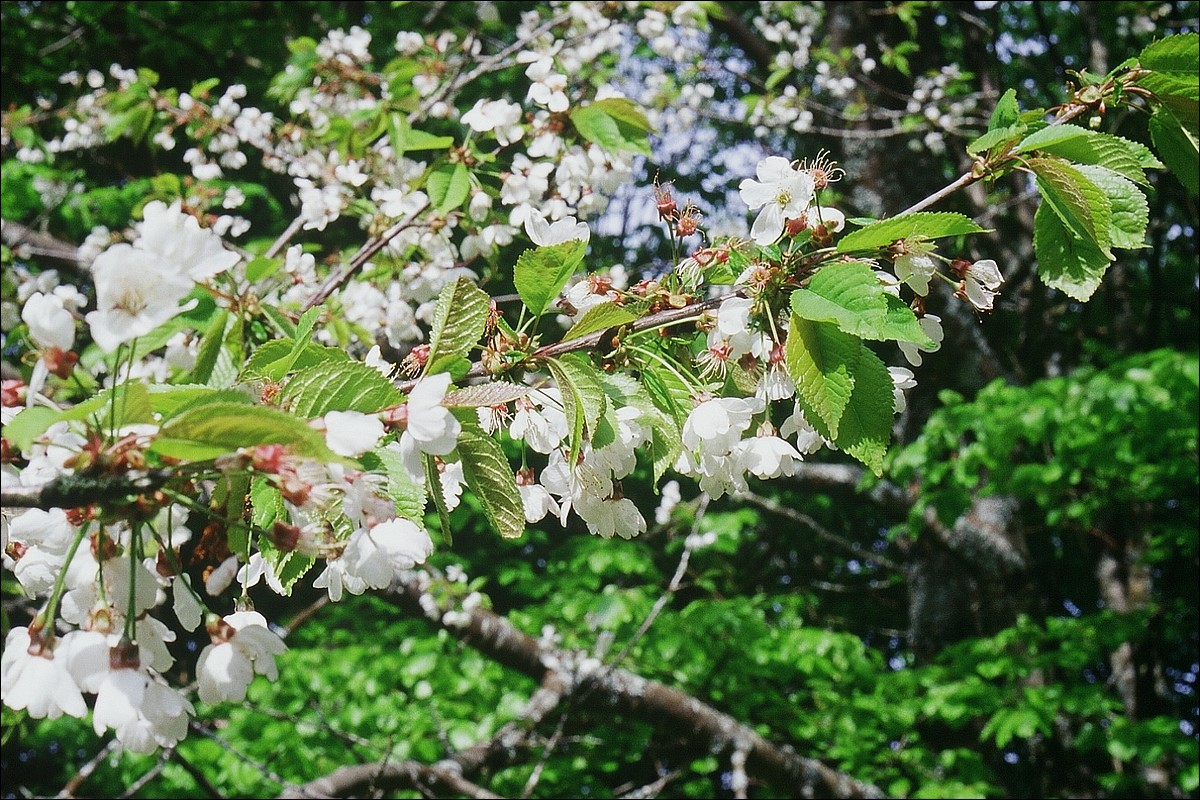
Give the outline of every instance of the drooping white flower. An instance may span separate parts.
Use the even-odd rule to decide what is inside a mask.
[[[895,413],[899,414],[905,411],[907,406],[904,390],[914,388],[917,384],[914,373],[906,368],[900,367],[887,367],[894,386],[894,393]]]
[[[558,220],[552,224],[548,222],[543,214],[535,209],[530,209],[523,225],[529,237],[538,246],[548,246],[574,240],[590,241],[590,229],[586,222],[577,221],[574,217],[568,216]]]
[[[958,293],[965,296],[974,307],[981,311],[991,311],[993,307],[993,300],[1003,282],[1003,278],[995,261],[990,259],[984,259],[973,263],[964,270]]]
[[[646,531],[647,524],[637,507],[630,499],[618,496],[598,498],[585,493],[576,505],[576,512],[586,523],[590,533],[609,540],[615,535],[625,539],[630,539]]]
[[[781,237],[787,219],[799,217],[810,205],[815,195],[815,187],[811,175],[794,168],[788,159],[777,156],[771,156],[759,162],[756,169],[757,180],[746,178],[739,186],[740,196],[751,210],[762,208],[751,228],[751,237],[760,245],[769,245]]]
[[[935,248],[935,244],[921,240],[908,240],[905,246],[905,252],[895,258],[894,265],[896,274],[900,281],[909,285],[918,295],[925,296],[929,294],[929,282],[937,269],[937,265],[931,254]]]
[[[420,379],[410,393],[407,404],[408,411],[407,426],[404,436],[413,440],[421,452],[437,455],[446,455],[454,449],[461,428],[460,424],[450,411],[441,405],[442,401],[451,382],[451,376],[447,373],[440,373]]]
[[[682,440],[686,449],[710,454],[727,455],[740,439],[743,432],[749,427],[752,416],[762,410],[763,402],[756,398],[714,398],[701,403],[691,411],[684,425]]]
[[[93,727],[98,736],[110,728],[114,731],[117,739],[130,751],[144,754],[153,752],[160,747],[172,747],[185,737],[189,718],[194,712],[193,706],[179,692],[165,685],[144,670],[132,668],[120,668],[109,671],[100,683],[93,712]]]
[[[743,467],[752,474],[761,479],[771,479],[795,474],[796,467],[802,460],[801,454],[790,444],[779,436],[771,435],[760,435],[741,441],[738,446],[737,453]]]
[[[204,702],[215,703],[225,700],[242,701],[245,697],[247,688],[256,673],[273,680],[279,676],[274,658],[287,650],[281,638],[268,628],[266,619],[254,610],[232,613],[224,618],[220,636],[223,640],[205,647],[197,661],[198,695]]]
[[[328,589],[331,596],[343,588],[353,594],[360,594],[367,588],[384,589],[391,583],[397,573],[424,562],[434,550],[428,532],[408,520],[397,518],[379,524],[370,529],[360,528],[352,534],[341,557],[331,562],[325,573],[317,579],[319,587]]]
[[[922,352],[932,353],[939,350],[944,339],[944,331],[939,315],[927,314],[918,320],[920,326],[929,338],[934,342],[933,346],[929,346],[907,342],[898,342],[899,347],[906,360],[914,366],[919,367],[923,362]]]
[[[36,653],[30,653],[31,638],[27,627],[14,627],[8,632],[0,662],[0,696],[4,704],[15,710],[26,710],[32,718],[56,719],[65,714],[79,718],[86,716],[87,708],[80,689],[70,673],[66,659],[57,656],[49,646]]]
[[[806,455],[814,453],[827,443],[824,439],[807,420],[800,406],[796,404],[792,415],[781,424],[779,431],[784,438],[796,435],[796,448],[799,453]]]

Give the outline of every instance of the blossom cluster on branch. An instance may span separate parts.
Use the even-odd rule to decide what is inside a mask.
[[[914,368],[943,341],[940,319],[926,304],[963,301],[979,313],[991,311],[1004,279],[995,260],[965,258],[961,238],[984,230],[964,215],[923,211],[936,197],[886,219],[849,218],[830,203],[833,183],[853,180],[824,153],[768,154],[739,186],[736,235],[715,235],[667,183],[640,181],[674,254],[666,269],[592,268],[587,250],[611,195],[636,178],[660,116],[598,62],[641,36],[658,56],[677,61],[708,27],[702,4],[678,3],[672,13],[626,19],[601,3],[565,3],[550,17],[527,13],[504,49],[491,51],[478,36],[396,31],[388,63],[375,66],[371,35],[359,27],[293,43],[294,59],[270,90],[284,113],[249,105],[245,86],[161,88],[156,75],[114,67],[109,74],[64,75],[64,85],[88,86],[62,116],[62,132],[26,144],[36,127],[23,117],[5,118],[5,142],[23,141],[17,160],[31,164],[102,146],[120,135],[167,153],[184,141],[188,176],[155,187],[126,231],[94,230],[80,249],[88,283],[64,281],[49,271],[21,275],[19,320],[30,379],[4,385],[3,487],[33,493],[35,507],[4,518],[4,563],[30,597],[45,601],[32,623],[11,629],[2,658],[3,702],[36,717],[85,716],[90,693],[94,726],[138,753],[176,744],[187,732],[192,700],[166,682],[175,627],[210,635],[196,667],[199,701],[240,700],[256,674],[272,678],[284,643],[252,605],[250,589],[261,583],[284,595],[311,572],[331,600],[389,586],[433,553],[426,511],[448,536],[449,516],[469,490],[499,534],[510,538],[548,517],[605,538],[633,538],[648,529],[644,512],[624,493],[638,466],[691,479],[712,497],[745,492],[750,480],[793,475],[802,459],[825,447],[843,450],[878,473],[914,372],[884,363],[870,342],[892,342]],[[960,184],[1018,169],[1030,169],[1054,214],[1039,225],[1046,280],[1085,300],[1117,248],[1138,246],[1146,220],[1111,210],[1137,204],[1139,174],[1161,165],[1146,147],[1069,124],[1091,107],[1069,102],[1057,114],[1021,112],[1008,94],[975,147],[976,167]],[[289,179],[296,216],[285,231],[260,232],[238,212],[251,195],[232,178],[252,162]],[[517,88],[502,96],[474,96],[475,80],[499,72]],[[340,251],[321,244],[349,220],[359,247]],[[148,469],[171,476],[147,490],[119,481]],[[1106,79],[1105,91],[1135,87],[1129,69]],[[37,502],[38,491],[51,488],[58,505]],[[73,487],[88,499],[62,505]]]

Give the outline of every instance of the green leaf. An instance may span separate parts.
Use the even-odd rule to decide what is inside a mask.
[[[519,257],[514,270],[514,285],[525,307],[535,316],[540,316],[557,297],[559,293],[582,261],[586,250],[586,241],[575,239],[563,243],[526,250]]]
[[[882,475],[883,464],[891,434],[895,408],[893,382],[885,364],[864,344],[860,344],[860,354],[853,367],[854,389],[842,415],[837,435],[833,440],[837,446],[860,461],[878,476]]]
[[[972,155],[989,150],[1003,143],[1015,141],[1025,133],[1027,126],[1023,124],[1016,124],[1002,128],[991,129],[973,141],[967,146],[966,151]]]
[[[793,313],[790,318],[788,338],[785,347],[785,363],[796,386],[797,398],[807,418],[817,431],[830,440],[837,441],[841,420],[853,393],[855,368],[863,350],[860,340],[839,330],[833,323],[806,320]]]
[[[282,404],[297,416],[305,419],[319,417],[332,410],[371,413],[402,403],[403,395],[377,370],[357,361],[323,361],[297,374],[289,380],[281,395]]]
[[[254,376],[266,378],[270,380],[280,380],[287,372],[277,367],[295,351],[296,355],[290,369],[300,372],[326,361],[350,361],[349,356],[344,349],[324,346],[309,341],[296,353],[296,341],[290,337],[266,342],[252,352],[242,370],[241,379]]]
[[[419,524],[423,521],[426,502],[426,493],[424,487],[414,482],[403,464],[403,458],[396,448],[380,447],[363,455],[359,460],[366,471],[384,474],[387,479],[386,493],[393,500],[398,515]]]
[[[222,402],[252,404],[254,400],[252,396],[242,389],[224,389],[195,385],[175,385],[155,384],[148,386],[152,408],[164,421],[194,406],[207,403]]]
[[[1138,58],[1139,63],[1147,69],[1159,72],[1173,72],[1188,75],[1195,79],[1197,75],[1198,58],[1200,58],[1200,33],[1187,33],[1170,36],[1152,43],[1144,48]]]
[[[531,391],[532,387],[500,381],[494,381],[472,385],[450,391],[443,397],[442,406],[477,407],[494,406],[511,402],[526,395]]]
[[[52,425],[60,419],[61,413],[53,409],[40,406],[35,406],[22,409],[8,422],[3,427],[3,438],[17,450],[23,452],[28,452],[34,441]]]
[[[441,214],[445,214],[461,206],[470,192],[470,174],[465,164],[464,163],[444,164],[436,168],[429,174],[426,184],[426,189],[432,207]]]
[[[562,338],[562,341],[567,341],[612,327],[626,324],[634,321],[640,317],[625,307],[612,302],[603,302],[588,308],[575,322]]]
[[[314,327],[322,312],[319,307],[307,309],[301,317],[297,324],[290,351],[268,366],[263,371],[264,376],[272,380],[279,380],[290,372],[309,346],[309,338]]]
[[[1103,166],[1137,183],[1145,184],[1147,180],[1142,166],[1155,166],[1153,158],[1142,145],[1111,135],[1064,124],[1045,128],[1027,137],[1017,148],[1022,153],[1038,150],[1081,164]]]
[[[524,507],[516,484],[513,470],[498,443],[475,425],[464,425],[457,442],[457,448],[461,461],[466,482],[478,499],[487,517],[498,533],[505,538],[517,538],[524,532],[525,524]]]
[[[1038,262],[1039,275],[1045,284],[1060,291],[1077,300],[1087,301],[1099,285],[1110,261],[1109,256],[1100,250],[1093,240],[1085,236],[1079,236],[1067,228],[1060,216],[1045,202],[1038,209],[1035,215],[1034,249]]]
[[[606,417],[617,409],[625,407],[635,407],[642,413],[637,422],[651,431],[649,451],[654,467],[653,482],[657,483],[666,470],[672,467],[682,449],[681,423],[677,422],[673,414],[666,413],[657,406],[649,386],[653,379],[647,379],[647,372],[643,371],[641,381],[620,373],[601,375],[601,385],[607,399],[607,410]],[[686,412],[682,412],[682,417],[686,420]]]
[[[390,142],[398,157],[407,151],[432,150],[445,150],[453,146],[455,140],[450,136],[439,136],[417,129],[413,129],[404,114],[394,112],[390,116],[388,129]]]
[[[648,134],[654,130],[645,115],[634,103],[626,98],[607,98],[593,102],[588,106],[572,110],[570,117],[580,135],[610,151],[628,150],[650,155]]]
[[[1015,89],[1009,88],[998,101],[991,116],[988,127],[989,132],[1008,128],[1017,124],[1020,119],[1020,110],[1017,102]]]
[[[256,283],[261,280],[276,273],[283,265],[283,260],[276,258],[268,258],[260,256],[251,259],[247,264],[245,270],[246,280],[251,283]]]
[[[463,277],[457,277],[454,282],[443,287],[436,302],[429,344],[430,350],[426,373],[440,359],[464,357],[482,338],[490,310],[490,297],[472,281]]]
[[[257,528],[264,529],[270,526],[278,519],[286,519],[286,513],[282,493],[265,478],[260,476],[253,480],[250,491],[251,509],[251,524]]]
[[[838,242],[837,250],[844,253],[859,250],[874,250],[888,245],[897,240],[917,237],[931,239],[983,232],[987,231],[962,214],[950,212],[918,212],[880,221],[848,234]]]
[[[568,354],[558,358],[547,359],[547,364],[561,392],[564,412],[571,429],[569,464],[574,464],[584,439],[592,436],[605,410],[606,401],[596,368],[584,357],[577,354]]]
[[[224,342],[225,332],[229,317],[228,309],[221,308],[214,316],[200,343],[195,362],[189,376],[190,381],[201,384],[207,384],[211,378]]]
[[[206,460],[247,447],[265,444],[287,445],[295,455],[308,456],[325,461],[339,461],[338,457],[329,450],[322,435],[294,416],[274,409],[237,403],[218,402],[193,407],[165,423],[149,449],[159,454],[187,460]]]
[[[1194,197],[1200,194],[1200,156],[1198,156],[1198,140],[1188,132],[1176,117],[1167,110],[1161,107],[1155,110],[1149,121],[1149,129],[1155,148],[1172,173],[1184,186],[1187,191]]]
[[[1149,216],[1149,207],[1145,196],[1134,183],[1114,172],[1099,166],[1082,165],[1077,168],[1102,191],[1108,199],[1112,210],[1109,233],[1113,248],[1134,249],[1145,247],[1145,237]]]
[[[933,347],[934,343],[920,327],[913,312],[897,298],[887,293],[869,265],[863,262],[847,262],[828,265],[815,274],[807,289],[796,289],[791,296],[791,306],[794,313],[802,319],[835,323],[843,332],[859,337],[878,340],[891,340],[896,339]]]
[[[1109,261],[1113,258],[1110,248],[1109,228],[1111,224],[1111,206],[1101,190],[1076,169],[1062,160],[1046,158],[1032,158],[1026,161],[1037,177],[1037,183],[1045,205],[1050,206],[1070,232],[1081,240],[1089,240]]]
[[[448,547],[452,545],[452,532],[448,509],[445,501],[444,492],[439,470],[434,455],[424,454],[423,461],[427,495],[433,499],[435,508],[437,512],[443,537]]]

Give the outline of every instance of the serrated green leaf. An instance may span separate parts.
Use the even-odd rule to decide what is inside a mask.
[[[407,151],[434,150],[444,150],[453,146],[455,140],[450,136],[438,136],[419,129],[413,129],[404,114],[394,112],[390,116],[388,122],[389,140],[398,156]]]
[[[790,297],[792,311],[802,319],[834,323],[842,331],[858,337],[876,340],[900,339],[931,347],[935,344],[920,327],[913,312],[895,297],[887,293],[869,265],[863,262],[847,262],[827,265],[813,277],[808,288],[795,290]]]
[[[1019,123],[1001,128],[990,129],[968,145],[966,151],[972,155],[989,150],[1003,143],[1013,141],[1021,137],[1027,131],[1027,126]]]
[[[1035,215],[1034,248],[1040,278],[1046,285],[1064,292],[1076,300],[1087,301],[1099,285],[1110,260],[1089,237],[1077,235],[1068,229],[1058,214],[1047,204],[1042,204]]]
[[[625,98],[608,98],[596,101],[585,107],[573,109],[569,116],[581,136],[611,151],[627,150],[650,155],[648,133],[652,131],[652,127],[642,111],[631,101]]]
[[[1022,141],[1017,152],[1043,151],[1080,164],[1103,166],[1137,183],[1145,184],[1147,180],[1142,167],[1147,160],[1144,146],[1118,137],[1069,125],[1060,125],[1045,128]]]
[[[294,454],[334,462],[341,460],[328,449],[322,435],[294,416],[274,409],[237,403],[218,402],[193,407],[166,422],[151,445],[150,450],[163,455],[191,460],[206,460],[247,447],[265,444],[287,445]]]
[[[895,408],[893,382],[885,364],[867,347],[860,343],[860,353],[853,367],[854,389],[841,417],[837,435],[832,441],[840,448],[860,461],[878,476],[882,476],[882,469],[891,435]]]
[[[1200,154],[1198,154],[1198,140],[1187,131],[1176,117],[1164,108],[1157,108],[1149,120],[1149,129],[1155,148],[1172,173],[1194,197],[1200,194]]]
[[[639,316],[625,307],[612,302],[603,302],[588,308],[575,322],[563,337],[561,341],[567,341],[612,327],[626,324],[637,320]]]
[[[1133,182],[1114,172],[1099,166],[1080,165],[1077,169],[1102,190],[1108,199],[1112,210],[1110,229],[1110,237],[1113,248],[1134,249],[1145,247],[1145,235],[1149,218],[1149,207],[1145,196]]]
[[[279,380],[290,372],[309,344],[309,338],[314,327],[322,312],[319,307],[309,309],[303,313],[296,326],[291,350],[277,361],[266,367],[263,372],[264,376],[272,380]]]
[[[1198,53],[1200,53],[1200,36],[1196,33],[1186,33],[1167,37],[1152,43],[1143,49],[1138,58],[1141,66],[1156,73],[1171,74],[1189,79],[1194,86],[1197,82],[1198,68]]]
[[[595,367],[584,357],[577,354],[568,354],[559,358],[547,360],[547,364],[561,392],[564,413],[571,428],[569,464],[574,464],[584,439],[592,436],[605,409],[606,398]]]
[[[156,384],[148,386],[153,411],[165,421],[194,406],[216,402],[252,404],[255,398],[241,389],[221,389],[197,385],[174,385]]]
[[[282,260],[277,258],[268,258],[260,256],[251,259],[247,264],[245,270],[245,275],[248,282],[255,283],[278,272],[283,264]]]
[[[796,386],[797,399],[810,423],[826,438],[836,442],[843,414],[853,393],[855,367],[863,348],[860,340],[839,330],[834,323],[808,321],[793,313],[790,318],[788,338],[785,347],[785,364]]]
[[[315,558],[296,551],[281,551],[268,537],[260,536],[258,540],[258,548],[264,560],[270,565],[273,572],[282,587],[284,596],[290,596],[291,592],[295,585],[315,565]]]
[[[988,129],[990,131],[1007,128],[1018,123],[1020,118],[1020,110],[1017,102],[1015,89],[1009,88],[997,102],[990,119]]]
[[[443,287],[436,302],[430,340],[429,367],[440,359],[463,357],[482,339],[490,309],[490,297],[473,282],[463,277],[457,277],[454,282]]]
[[[424,516],[426,501],[426,493],[424,488],[413,480],[404,466],[402,457],[399,451],[393,447],[380,447],[363,455],[359,460],[366,471],[380,473],[386,476],[387,482],[386,492],[393,501],[398,515],[421,525]]]
[[[1045,205],[1053,209],[1067,229],[1078,239],[1091,241],[1108,260],[1113,260],[1109,230],[1111,223],[1111,206],[1101,190],[1076,169],[1060,159],[1042,158],[1031,158],[1026,161],[1037,177],[1037,183]]]
[[[918,237],[930,239],[983,232],[987,231],[962,214],[950,212],[918,212],[876,222],[846,235],[838,242],[837,250],[844,253],[859,250],[873,250],[884,247],[896,240]]]
[[[279,490],[264,477],[254,477],[250,490],[251,510],[251,524],[259,529],[264,529],[270,526],[278,519],[286,519],[286,513],[282,495]]]
[[[297,374],[289,380],[281,395],[282,404],[300,418],[319,417],[332,410],[372,413],[403,402],[403,396],[390,381],[377,370],[361,362],[349,361],[323,361]]]
[[[464,425],[458,439],[457,448],[461,461],[466,483],[478,498],[486,516],[500,535],[505,538],[517,538],[524,532],[525,524],[524,507],[516,484],[513,470],[498,443],[475,425]]]
[[[25,408],[21,410],[3,426],[3,438],[18,451],[27,453],[35,440],[45,432],[49,427],[60,419],[61,412],[45,407],[36,406]]]
[[[461,407],[473,407],[494,406],[510,402],[525,396],[531,391],[532,387],[500,381],[495,381],[468,386],[447,392],[441,404],[448,407],[463,406]]]
[[[296,341],[290,337],[266,342],[251,353],[242,369],[241,378],[260,377],[276,381],[286,374],[275,366],[288,357],[296,349]],[[350,361],[349,355],[341,348],[327,347],[308,341],[298,352],[290,369],[300,372],[326,361]]]
[[[535,316],[541,315],[555,299],[582,261],[586,250],[586,242],[576,239],[554,245],[540,247],[524,251],[519,257],[514,270],[514,285],[525,307]]]
[[[445,214],[460,207],[470,193],[470,174],[465,164],[460,162],[452,164],[443,164],[432,171],[427,178],[426,189],[431,205],[438,213]]]
[[[212,376],[219,355],[224,343],[225,333],[229,318],[229,313],[227,309],[221,308],[214,316],[202,338],[197,353],[195,362],[189,376],[189,381],[201,384],[207,384]]]
[[[691,391],[688,385],[670,369],[655,363],[643,364],[641,375],[642,383],[655,406],[672,420],[676,428],[681,430],[693,406],[691,399]]]
[[[443,487],[435,456],[425,453],[422,460],[424,468],[427,495],[433,499],[445,543],[450,548],[453,544],[453,539],[448,507],[445,500]]]

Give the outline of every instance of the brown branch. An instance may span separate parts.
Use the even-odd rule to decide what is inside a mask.
[[[616,709],[656,727],[692,731],[697,737],[697,747],[709,752],[745,750],[747,771],[796,796],[825,796],[842,798],[885,797],[881,789],[834,770],[816,759],[801,756],[788,746],[772,743],[750,727],[687,693],[622,669],[584,669],[581,654],[545,647],[506,619],[486,609],[471,609],[464,625],[445,625],[437,600],[427,592],[428,574],[414,572],[400,578],[393,586],[392,596],[411,612],[442,628],[496,661],[541,681],[550,673],[557,673],[568,688],[593,694],[595,705],[608,710]]]
[[[22,257],[31,256],[40,256],[63,262],[74,268],[80,268],[85,266],[78,254],[78,249],[75,245],[59,239],[51,234],[39,231],[15,221],[4,219],[0,221],[0,237],[5,245],[18,252]]]
[[[312,798],[366,797],[376,792],[389,792],[405,788],[472,798],[497,798],[501,797],[467,780],[450,769],[426,765],[407,759],[399,762],[368,763],[344,767],[304,785],[289,788],[278,796],[297,800]]]
[[[0,489],[0,505],[13,508],[35,508],[46,510],[53,508],[77,508],[95,503],[118,502],[159,488],[178,475],[175,471],[166,469],[148,471],[133,471],[117,476],[95,476],[63,475],[42,485],[32,487],[7,485]]]

